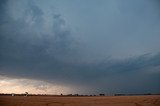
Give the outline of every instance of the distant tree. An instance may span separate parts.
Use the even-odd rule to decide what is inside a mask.
[[[105,96],[105,94],[99,94],[99,96]]]
[[[79,94],[74,94],[74,96],[79,96]]]

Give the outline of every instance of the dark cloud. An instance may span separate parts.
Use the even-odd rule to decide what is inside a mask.
[[[6,4],[8,0],[1,0],[0,3],[0,7],[2,7]]]
[[[32,2],[28,2],[27,6],[22,9],[22,12],[16,14],[7,7],[7,2],[0,1],[0,8],[3,10],[1,14],[0,23],[0,74],[5,75],[11,75],[19,77],[38,79],[50,81],[50,82],[54,81],[61,84],[71,85],[78,86],[76,85],[86,86],[91,90],[85,92],[93,92],[97,93],[101,92],[122,93],[147,93],[149,92],[158,93],[160,88],[160,84],[157,83],[160,82],[160,53],[155,54],[157,55],[148,54],[137,56],[127,59],[118,60],[110,58],[105,59],[107,60],[88,63],[80,60],[82,56],[79,52],[81,51],[76,48],[76,41],[72,37],[72,31],[66,26],[66,22],[61,14],[53,12],[51,15],[44,12],[36,3]],[[38,89],[47,89],[42,87],[37,85]],[[121,9],[124,9],[127,11],[125,7]]]
[[[31,72],[39,73],[41,71],[37,71],[40,69],[44,71],[52,71],[59,70],[56,68],[63,67],[64,65],[63,60],[64,62],[66,57],[67,59],[69,55],[74,48],[70,48],[70,47],[72,43],[72,39],[70,35],[70,31],[62,27],[66,26],[65,25],[65,21],[61,18],[61,15],[53,13],[52,20],[54,21],[51,25],[51,32],[49,33],[44,31],[45,25],[44,26],[45,21],[43,17],[44,13],[43,12],[39,7],[34,4],[29,3],[27,8],[24,9],[24,15],[22,14],[16,21],[9,13],[10,17],[9,19],[6,15],[4,18],[8,21],[3,23],[0,26],[0,47],[1,51],[0,54],[1,62],[0,60],[1,66],[1,70],[5,69],[5,72],[8,72],[14,74],[24,74],[24,75]],[[55,67],[52,70],[51,67]],[[31,71],[27,72],[29,71],[27,70],[33,70]],[[21,71],[24,70],[26,71]]]

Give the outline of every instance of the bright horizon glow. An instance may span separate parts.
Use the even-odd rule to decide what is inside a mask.
[[[59,84],[54,84],[47,82],[39,80],[30,79],[20,78],[13,78],[2,76],[0,76],[0,91],[1,91],[0,93],[18,93],[20,94],[25,92],[29,92],[29,94],[53,94],[58,95],[62,93],[64,94],[68,94],[73,90],[69,87],[67,86],[57,85]]]

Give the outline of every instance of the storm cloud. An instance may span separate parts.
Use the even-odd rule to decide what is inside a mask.
[[[160,33],[160,19],[159,3],[158,1],[138,0],[113,0],[103,1],[93,0],[82,1],[78,0],[72,1],[56,1],[48,0],[48,2],[33,0],[34,1],[26,0],[2,0],[0,3],[0,72],[1,83],[0,88],[4,87],[2,80],[7,81],[11,84],[20,84],[21,89],[26,85],[22,84],[28,80],[29,87],[35,91],[35,89],[40,89],[38,93],[53,93],[57,94],[62,92],[67,93],[78,93],[97,94],[102,92],[107,93],[159,93],[160,85],[158,82],[160,82]],[[51,92],[51,89],[54,89],[55,85],[59,85],[61,91]],[[10,82],[13,78],[16,82]],[[29,83],[32,79],[34,83]]]

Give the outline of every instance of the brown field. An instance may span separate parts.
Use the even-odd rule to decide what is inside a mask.
[[[17,96],[12,97],[10,96],[0,96],[0,106],[160,106],[160,95],[152,95],[148,96],[114,96],[92,97],[64,97],[44,96],[27,96],[29,97]]]

